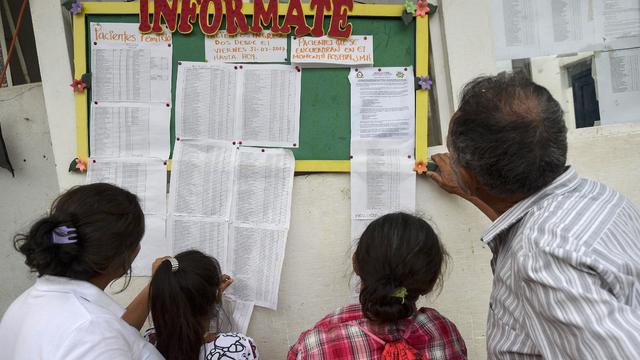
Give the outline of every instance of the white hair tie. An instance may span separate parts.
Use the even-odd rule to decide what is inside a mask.
[[[169,257],[167,260],[170,262],[171,266],[171,270],[172,272],[176,272],[179,268],[179,263],[177,259],[173,257]]]

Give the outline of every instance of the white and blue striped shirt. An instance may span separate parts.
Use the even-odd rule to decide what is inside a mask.
[[[600,183],[578,177],[571,167],[564,173],[545,189],[519,202],[496,220],[481,239],[493,250],[492,265],[494,276],[487,330],[488,359],[640,359],[640,211],[624,196]]]

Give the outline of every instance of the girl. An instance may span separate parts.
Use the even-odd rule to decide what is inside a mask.
[[[288,359],[413,359],[417,360],[450,359],[466,359],[466,347],[455,325],[431,308],[416,308],[416,302],[420,296],[428,294],[441,280],[441,271],[447,255],[431,227],[423,219],[403,213],[395,213],[386,215],[372,222],[363,233],[353,257],[353,270],[361,279],[360,303],[346,306],[327,316],[311,329],[303,332],[288,354]]]
[[[136,196],[129,192],[112,185],[99,183],[73,188],[54,201],[49,214],[35,223],[27,234],[17,235],[14,240],[15,248],[24,255],[26,265],[39,275],[35,285],[26,291],[9,307],[0,323],[0,347],[4,359],[109,359],[162,359],[161,355],[140,336],[139,332],[125,321],[141,326],[148,311],[147,297],[148,288],[142,291],[126,311],[103,291],[109,283],[129,272],[131,264],[138,253],[145,228],[144,217]]]
[[[218,263],[215,259],[195,250],[191,250],[179,254],[162,262],[151,279],[150,302],[152,318],[155,328],[148,331],[146,336],[167,360],[191,360],[202,359],[211,360],[258,359],[259,357],[252,339],[236,333],[227,333],[207,336],[210,320],[219,320],[219,311],[221,307],[222,293],[232,282],[228,276],[222,274]]]

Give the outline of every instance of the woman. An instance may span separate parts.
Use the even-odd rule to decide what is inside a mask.
[[[141,327],[148,313],[148,288],[144,289],[125,311],[103,290],[114,280],[128,273],[132,262],[138,254],[145,227],[144,216],[136,196],[129,192],[109,184],[92,184],[73,188],[54,201],[49,214],[33,224],[29,232],[15,236],[14,245],[26,258],[25,264],[39,276],[35,284],[12,303],[0,322],[0,347],[4,359],[58,359],[62,360],[109,359],[163,359],[156,349],[145,341],[134,326]]]
[[[288,354],[288,360],[305,359],[372,359],[397,360],[466,359],[466,346],[454,324],[433,309],[415,307],[418,298],[431,292],[440,281],[446,253],[433,230],[424,220],[404,213],[396,213],[386,215],[372,222],[362,234],[353,257],[353,268],[361,280],[360,303],[346,306],[327,316],[311,329],[303,332]]]

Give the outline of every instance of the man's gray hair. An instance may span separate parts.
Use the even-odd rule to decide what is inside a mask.
[[[452,121],[448,139],[448,144],[454,164],[463,166],[476,176],[480,184],[496,196],[529,195],[542,189],[564,172],[567,158],[567,131],[563,117],[563,111],[559,104],[545,88],[534,83],[522,74],[509,74],[504,72],[495,76],[479,77],[467,84],[462,93],[460,106]]]

